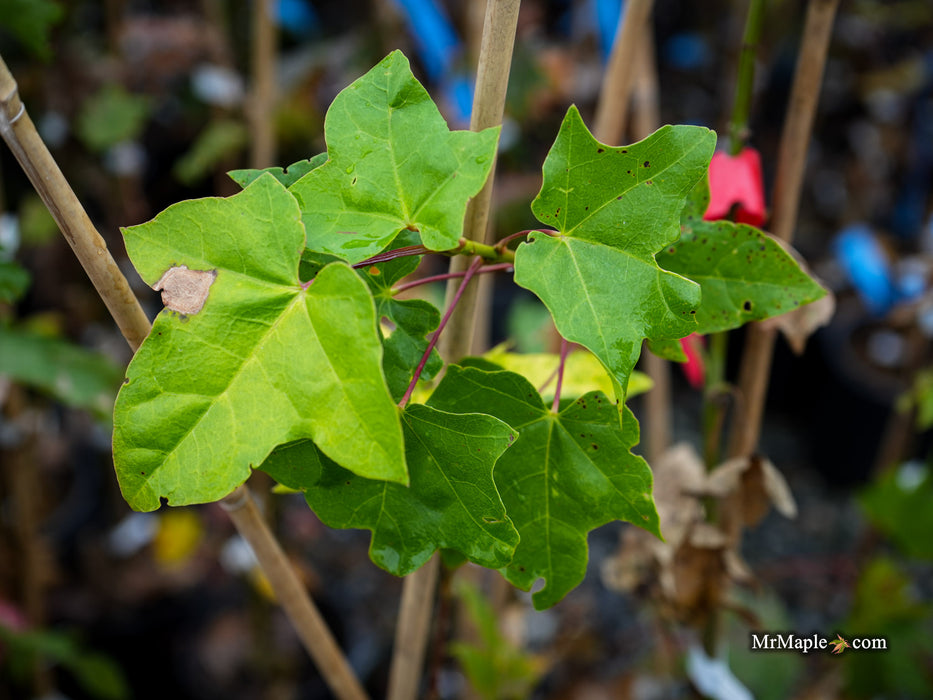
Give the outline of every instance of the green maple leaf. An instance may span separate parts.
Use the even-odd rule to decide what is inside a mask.
[[[802,270],[797,262],[778,242],[754,227],[727,221],[704,221],[703,216],[709,201],[709,187],[707,178],[703,178],[692,193],[682,215],[682,232],[680,240],[666,248],[657,255],[657,262],[664,269],[684,276],[700,284],[702,295],[700,304],[696,311],[697,332],[705,334],[738,328],[745,323],[779,315],[825,296],[825,290]]]
[[[246,187],[265,173],[271,174],[286,187],[290,187],[305,175],[326,162],[328,157],[327,153],[321,153],[309,159],[300,160],[284,168],[277,166],[261,169],[241,169],[228,172],[228,176],[243,188]]]
[[[341,256],[351,262],[359,262],[382,250],[404,229],[419,231],[424,245],[432,250],[449,250],[459,245],[467,201],[478,192],[490,173],[500,128],[490,128],[481,132],[451,131],[425,89],[412,75],[407,58],[396,50],[336,97],[325,117],[325,133],[329,159],[290,187],[301,206],[303,220],[308,231],[308,248]]]
[[[550,310],[561,336],[589,348],[608,369],[620,387],[625,387],[645,338],[678,338],[696,329],[693,313],[700,300],[699,286],[686,278],[659,268],[654,255],[679,237],[679,217],[685,198],[707,169],[715,143],[715,134],[707,129],[688,126],[666,126],[639,143],[616,149],[598,142],[586,128],[576,108],[571,107],[545,163],[542,189],[531,206],[539,221],[558,230],[558,236],[535,233],[516,250],[514,282],[534,292]]]
[[[392,290],[393,285],[408,275],[414,272],[421,260],[421,256],[408,256],[365,268],[359,272],[371,287],[376,305],[377,315],[390,321],[395,327],[392,333],[383,336],[384,353],[383,367],[388,385],[394,399],[399,400],[405,392],[428,345],[427,335],[436,329],[440,320],[440,314],[436,307],[426,301],[418,299],[396,299]],[[443,362],[435,349],[431,354],[421,374],[421,379],[430,380],[441,369]]]
[[[837,633],[837,639],[830,642],[831,645],[834,646],[833,654],[841,654],[845,649],[850,647],[849,643]]]
[[[275,446],[298,438],[310,438],[330,457],[361,475],[403,482],[407,480],[399,413],[388,392],[381,369],[382,354],[372,297],[366,284],[343,262],[324,266],[307,289],[298,277],[299,261],[304,245],[304,232],[295,200],[272,175],[264,175],[236,196],[177,203],[146,224],[124,229],[127,251],[144,281],[162,287],[167,304],[127,370],[127,379],[117,398],[114,416],[114,461],[124,498],[137,510],[153,510],[164,497],[174,504],[212,501],[223,497],[248,477],[250,465],[260,464]]]
[[[487,372],[477,369],[451,366],[430,399],[431,405],[444,410],[460,412],[483,411],[511,424],[519,433],[519,439],[496,463],[495,480],[505,506],[521,538],[513,558],[503,572],[509,581],[528,591],[539,578],[545,578],[545,586],[532,596],[537,610],[553,606],[584,579],[588,555],[587,532],[612,520],[626,520],[660,536],[658,516],[651,496],[652,475],[646,462],[629,451],[638,441],[638,422],[626,407],[621,427],[617,405],[600,392],[591,392],[571,403],[556,415],[546,408],[534,387],[524,377],[508,371]]]
[[[359,528],[372,530],[370,557],[379,567],[402,577],[421,566],[440,548],[458,551],[477,564],[497,569],[510,561],[519,537],[508,517],[492,478],[494,463],[512,442],[516,433],[506,424],[492,416],[479,414],[454,415],[415,403],[403,412],[406,454],[410,477],[410,487],[358,477],[319,454],[312,444],[306,441],[277,448],[261,468],[285,486],[302,490],[309,505],[326,525],[337,528]]]

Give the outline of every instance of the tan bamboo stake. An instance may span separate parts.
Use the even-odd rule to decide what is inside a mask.
[[[652,379],[653,387],[644,397],[645,417],[645,453],[649,464],[657,464],[671,443],[671,394],[670,363],[644,348],[640,367]],[[644,139],[660,127],[659,94],[653,37],[650,32],[646,32],[638,41],[636,71],[633,85],[631,133],[636,140]]]
[[[149,333],[150,324],[124,276],[37,132],[19,96],[15,80],[0,56],[0,133],[14,154],[66,238],[130,346],[135,352]],[[339,700],[363,700],[365,694],[323,622],[320,615],[252,500],[244,484],[220,502],[230,514],[239,532],[253,547],[262,568],[277,598],[281,602],[306,648]]]
[[[412,700],[417,697],[437,585],[439,566],[438,556],[434,555],[422,568],[406,577],[403,590],[389,679],[388,700]],[[470,129],[477,131],[502,123],[520,0],[487,0]],[[475,285],[470,285],[465,290],[440,340],[440,352],[447,361],[455,360],[469,353],[471,348],[477,297]],[[470,201],[465,215],[464,236],[471,240],[488,241],[488,220],[495,169],[495,159],[489,178],[481,191]],[[450,272],[465,271],[470,261],[468,256],[453,256],[450,266]],[[459,280],[452,280],[447,289],[448,304],[459,285]]]
[[[221,505],[229,514],[241,536],[249,543],[265,575],[273,586],[277,600],[293,624],[302,642],[314,661],[319,671],[335,695],[342,700],[364,700],[368,697],[318,610],[309,596],[307,590],[296,574],[277,540],[268,527],[246,485],[242,485],[221,501]]]
[[[488,0],[480,52],[470,130],[477,131],[502,124],[520,0]],[[440,341],[440,351],[445,360],[454,361],[471,352],[477,292],[475,283],[466,289]],[[487,229],[495,175],[495,158],[490,175],[482,189],[468,204],[464,225],[464,235],[467,239],[493,243],[492,232]],[[455,256],[451,259],[450,272],[464,272],[470,263],[468,256]],[[453,278],[448,284],[446,297],[449,302],[459,285],[459,280]]]
[[[772,234],[784,241],[791,242],[796,225],[807,154],[834,20],[840,0],[811,0],[808,6],[805,27],[792,90],[780,143],[773,199]],[[740,410],[736,414],[729,451],[731,457],[750,455],[756,448],[759,440],[765,400],[777,331],[759,323],[749,325],[740,368],[739,381]]]
[[[275,70],[276,42],[276,28],[273,20],[274,4],[273,0],[255,0],[254,9],[251,65],[252,69],[252,94],[249,107],[249,117],[251,125],[251,143],[250,162],[252,168],[264,168],[272,166],[275,160],[274,108],[276,97],[276,74]]]
[[[95,228],[40,137],[18,94],[18,85],[0,57],[0,133],[59,227],[63,235],[84,268],[130,346],[135,352],[149,332],[150,324],[128,283],[110,253],[104,240]]]
[[[634,67],[639,57],[638,44],[647,31],[646,27],[654,0],[629,0],[625,5],[601,88],[595,117],[593,133],[600,142],[612,145],[619,145],[624,137],[626,126],[626,116],[634,78]]]

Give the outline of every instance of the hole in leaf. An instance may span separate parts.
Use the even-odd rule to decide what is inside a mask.
[[[750,300],[746,300],[743,304],[743,309],[747,312],[751,311],[752,309],[752,303]]]

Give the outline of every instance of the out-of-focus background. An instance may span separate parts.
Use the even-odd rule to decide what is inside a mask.
[[[729,663],[717,671],[696,661],[697,640],[649,580],[632,583],[619,543],[627,527],[614,524],[593,532],[587,581],[551,611],[534,612],[527,597],[481,575],[446,592],[462,621],[464,645],[431,652],[425,696],[444,698],[693,698],[705,679],[722,672],[717,698],[742,698],[740,683],[757,698],[933,698],[933,488],[925,429],[933,420],[930,340],[933,329],[933,5],[927,0],[848,0],[838,10],[809,155],[795,244],[836,297],[836,313],[797,356],[779,340],[760,448],[787,478],[798,508],[793,520],[772,511],[744,535],[741,553],[749,571],[719,618]],[[132,513],[119,495],[110,455],[110,410],[130,352],[61,235],[5,145],[0,150],[0,698],[330,698],[255,566],[251,553],[217,505]],[[47,144],[152,317],[162,306],[127,262],[118,228],[143,222],[178,200],[237,192],[228,170],[288,164],[324,151],[323,120],[333,96],[396,47],[404,51],[454,129],[469,124],[471,83],[485,3],[432,0],[276,0],[275,80],[271,94],[252,77],[256,1],[0,0],[0,53],[19,83],[20,94]],[[500,236],[536,226],[528,205],[541,185],[541,166],[567,107],[574,102],[590,124],[618,18],[621,0],[523,0],[498,167],[494,226]],[[368,534],[323,527],[299,496],[269,495],[266,482],[258,485],[268,517],[372,696],[383,697],[401,583],[367,560]],[[662,123],[703,124],[724,133],[732,103],[747,2],[656,0],[650,23]],[[756,67],[749,143],[760,151],[769,193],[807,2],[770,1]],[[549,349],[544,308],[504,279],[497,281],[491,339],[532,353]],[[834,636],[837,632],[887,637],[890,651],[864,654],[749,653],[749,628]],[[699,444],[701,396],[674,370],[674,439]],[[730,340],[730,378],[741,350],[742,333]],[[271,129],[272,146],[256,144]]]

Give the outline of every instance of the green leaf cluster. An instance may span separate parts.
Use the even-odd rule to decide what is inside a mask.
[[[442,381],[415,394],[426,401],[405,404],[406,390],[441,373],[442,361],[428,345],[440,322],[439,310],[426,301],[399,297],[399,284],[417,271],[423,253],[460,253],[465,207],[488,179],[499,131],[451,131],[401,53],[395,52],[339,94],[325,118],[326,154],[282,168],[231,172],[243,190],[234,196],[180,202],[147,223],[124,230],[127,251],[143,279],[161,293],[165,307],[129,367],[114,412],[114,459],[120,486],[131,507],[143,509],[221,499],[260,467],[284,486],[298,491],[329,526],[371,530],[370,558],[397,576],[413,571],[438,551],[501,571],[508,580],[527,591],[544,579],[532,598],[539,609],[559,602],[585,576],[588,532],[612,520],[626,520],[660,536],[650,468],[631,451],[639,440],[638,423],[623,401],[644,340],[662,343],[710,327],[726,305],[751,298],[757,315],[786,303],[781,281],[732,265],[737,256],[752,256],[755,271],[775,265],[777,254],[758,232],[746,237],[767,250],[731,249],[705,261],[690,237],[714,235],[685,217],[702,204],[704,178],[716,136],[700,127],[665,127],[641,143],[615,149],[596,142],[572,107],[544,164],[544,182],[531,210],[551,230],[534,233],[514,253],[514,279],[545,302],[562,337],[589,349],[551,407],[526,377],[481,358],[448,366]],[[542,375],[541,362],[560,362],[542,355],[532,365],[490,355],[533,378]],[[814,292],[784,282],[800,304]],[[481,253],[498,263],[512,254],[490,248]],[[748,320],[733,308],[729,323]]]

